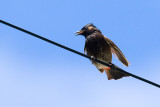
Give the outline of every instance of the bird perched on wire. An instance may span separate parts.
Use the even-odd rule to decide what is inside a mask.
[[[84,53],[86,52],[89,57],[94,58],[100,60],[104,62],[112,65],[112,53],[116,55],[121,62],[126,66],[130,65],[129,64],[129,63],[121,51],[116,45],[116,44],[111,41],[111,40],[104,36],[98,28],[91,23],[86,25],[81,29],[82,30],[76,32],[76,35],[83,35],[85,38],[86,39],[84,49]],[[93,65],[95,65],[98,70],[102,73],[105,71],[108,77],[108,80],[113,79],[115,79],[116,80],[129,75],[125,74],[120,72],[115,69],[109,67],[96,62],[92,60],[91,60]],[[114,67],[116,67],[115,65]]]

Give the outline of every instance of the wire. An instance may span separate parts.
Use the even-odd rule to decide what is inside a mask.
[[[94,59],[82,53],[67,47],[55,42],[43,37],[31,32],[19,27],[4,21],[0,20],[1,23],[16,29],[31,35],[35,37],[50,43],[62,48],[77,54],[86,58],[94,60],[94,61],[104,65],[112,68],[114,66],[112,66],[109,64],[108,64],[96,59]],[[143,78],[130,73],[118,67],[113,68],[121,72],[129,75],[137,79],[152,85],[157,87],[160,88],[160,85],[148,80]]]

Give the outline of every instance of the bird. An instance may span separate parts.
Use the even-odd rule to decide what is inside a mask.
[[[91,60],[92,64],[95,65],[98,70],[102,73],[105,71],[107,75],[108,79],[109,80],[113,79],[116,80],[120,79],[120,78],[129,76],[130,75],[121,72],[113,68],[118,66],[110,67],[106,66],[94,61],[93,59],[97,59],[106,63],[113,65],[112,62],[112,54],[116,55],[121,63],[128,67],[130,63],[128,62],[126,58],[122,52],[115,43],[108,38],[104,36],[100,30],[94,25],[91,23],[90,23],[86,25],[79,31],[75,32],[77,37],[77,35],[81,35],[85,37],[85,40],[84,53],[88,53],[86,54],[91,57]]]

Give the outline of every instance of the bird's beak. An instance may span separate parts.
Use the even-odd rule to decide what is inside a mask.
[[[82,35],[83,31],[82,30],[75,32],[76,35],[74,36],[81,35]]]

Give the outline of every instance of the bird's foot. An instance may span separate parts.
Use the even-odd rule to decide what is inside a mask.
[[[93,63],[96,58],[93,56],[91,56],[91,59],[90,59],[92,63]]]

